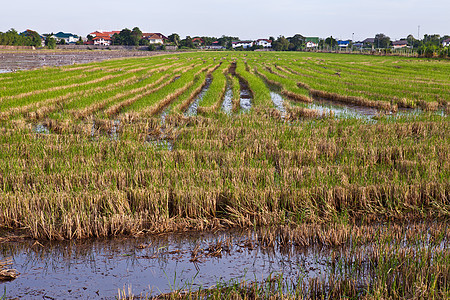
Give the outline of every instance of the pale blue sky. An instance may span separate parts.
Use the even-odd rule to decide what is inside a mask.
[[[194,36],[198,35],[219,36],[223,34],[227,35],[238,36],[242,39],[252,39],[283,35],[291,36],[297,33],[307,36],[327,37],[331,35],[336,38],[351,39],[354,32],[354,40],[362,40],[368,37],[372,37],[377,33],[384,33],[394,39],[405,37],[410,33],[416,36],[420,24],[420,35],[437,33],[441,35],[450,34],[450,0],[376,0],[343,0],[339,1],[325,0],[276,0],[272,1],[264,0],[167,0],[163,1],[143,0],[80,0],[76,1],[52,0],[0,0],[0,31],[4,32],[12,28],[21,31],[30,28],[42,33],[64,31],[86,36],[90,32],[97,30],[119,30],[126,27],[131,28],[138,26],[143,32],[160,32],[166,35],[176,32],[183,38],[187,35]]]

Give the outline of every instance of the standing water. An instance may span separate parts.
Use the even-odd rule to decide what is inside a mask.
[[[241,79],[239,79],[240,87],[240,104],[241,108],[243,111],[247,111],[251,109],[251,104],[252,94],[246,82],[245,82]]]
[[[222,104],[222,109],[226,114],[230,114],[232,110],[232,103],[233,93],[230,84],[227,84],[227,86],[226,91],[224,96],[224,100]]]
[[[210,75],[209,74],[206,78],[206,83],[199,94],[196,98],[190,105],[184,114],[186,116],[193,116],[197,115],[197,111],[198,105],[201,100],[205,94],[209,87],[212,81],[212,76]]]

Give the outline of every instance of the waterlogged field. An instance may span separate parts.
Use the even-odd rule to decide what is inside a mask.
[[[0,244],[0,269],[14,267],[29,270],[5,285],[6,297],[30,297],[31,274],[42,277],[36,257],[46,257],[45,250],[54,248],[48,241],[75,240],[119,236],[131,239],[131,247],[111,250],[96,246],[73,258],[65,253],[68,244],[61,244],[58,253],[78,265],[88,257],[116,258],[122,260],[101,273],[94,267],[85,286],[59,284],[33,295],[45,295],[57,285],[59,297],[129,297],[133,294],[156,295],[160,298],[313,298],[450,298],[450,127],[449,116],[450,62],[407,58],[301,53],[265,53],[216,52],[166,55],[12,73],[0,74]],[[149,263],[154,282],[144,282],[141,275],[117,281],[119,292],[106,289],[89,292],[89,282],[102,282],[116,267],[118,279],[123,271],[146,274],[140,266]],[[170,240],[155,240],[155,233],[219,231],[220,235],[174,245]],[[254,267],[250,278],[226,271],[222,261],[239,266],[267,262],[260,274]],[[197,273],[174,268],[167,261],[182,262],[195,267]],[[244,237],[231,233],[230,228],[252,229]],[[37,239],[25,256],[21,254],[28,238]],[[217,267],[223,268],[222,277],[207,277]],[[123,255],[134,258],[139,264],[123,262]],[[76,278],[80,276],[74,269],[61,267]],[[168,285],[157,285],[165,275]],[[162,276],[153,274],[158,265]],[[165,270],[176,270],[167,276]]]

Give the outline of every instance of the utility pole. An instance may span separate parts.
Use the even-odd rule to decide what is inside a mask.
[[[352,44],[351,51],[353,52],[354,38],[354,33],[352,33]]]
[[[420,40],[420,25],[418,25],[418,40]]]

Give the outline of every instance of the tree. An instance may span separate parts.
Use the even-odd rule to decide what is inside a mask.
[[[279,36],[277,40],[272,43],[272,48],[276,51],[287,51],[289,48],[289,44],[290,44],[288,40],[283,36]]]
[[[56,40],[51,36],[54,34],[49,34],[51,35],[47,35],[45,41],[45,45],[50,49],[54,49],[56,46]]]
[[[76,43],[76,45],[83,45],[84,43],[82,38],[81,35]]]
[[[126,28],[124,29],[121,30],[121,31],[116,38],[117,39],[114,39],[115,44],[120,45],[134,45],[134,41],[132,37],[132,32],[130,29]]]
[[[176,33],[172,33],[172,34],[168,36],[168,40],[169,42],[174,44],[175,46],[179,46],[180,44],[180,36]]]
[[[149,40],[148,40],[144,38],[143,38],[139,41],[139,45],[146,46],[150,45],[150,44]]]
[[[424,36],[423,43],[428,46],[431,46],[440,47],[441,43],[440,40],[440,36],[439,34],[435,34],[431,35],[425,34]]]
[[[142,32],[138,27],[134,27],[132,31],[131,32],[131,44],[134,45],[139,45],[139,42],[142,38]]]
[[[195,48],[195,46],[193,42],[191,37],[190,36],[186,36],[186,38],[180,41],[180,45],[183,47],[188,48]]]
[[[330,48],[334,48],[337,44],[336,38],[335,40],[332,36],[325,38],[324,44],[330,47]]]
[[[42,40],[40,36],[36,31],[28,30],[27,30],[25,34],[28,39],[27,43],[29,46],[40,47],[42,44]]]
[[[380,48],[388,48],[391,46],[391,42],[390,38],[382,33],[380,33],[375,36],[375,41],[374,43],[375,47]]]
[[[295,34],[293,37],[289,37],[287,38],[290,43],[289,48],[289,50],[294,51],[298,51],[302,49],[304,44],[305,39],[304,38],[303,36],[299,34]]]

